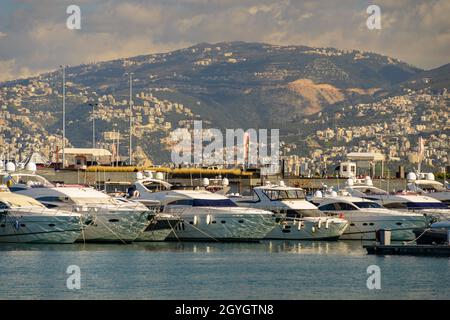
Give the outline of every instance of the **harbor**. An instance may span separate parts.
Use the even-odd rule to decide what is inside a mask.
[[[0,300],[83,300],[87,301],[110,300],[111,308],[94,306],[99,312],[135,309],[119,305],[118,300],[139,300],[145,315],[155,316],[160,309],[165,319],[262,317],[275,320],[290,312],[301,317],[307,310],[335,316],[342,310],[339,300],[450,300],[450,124],[449,1],[435,0],[399,5],[387,0],[377,4],[347,1],[338,5],[330,1],[218,0],[211,1],[105,0],[88,2],[0,0]],[[318,303],[295,300],[336,300],[331,308]],[[39,309],[16,307],[4,309],[39,313]],[[399,310],[415,312],[419,306],[401,306]],[[366,310],[386,310],[372,303]],[[77,302],[70,310],[87,310]],[[350,305],[343,305],[348,314],[356,314]],[[437,305],[420,310],[438,310]],[[45,314],[52,309],[44,302]]]

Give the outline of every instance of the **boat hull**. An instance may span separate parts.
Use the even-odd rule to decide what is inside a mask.
[[[418,228],[425,228],[429,223],[427,217],[421,216],[414,217],[378,216],[366,216],[356,217],[346,216],[346,219],[349,220],[349,226],[341,237],[344,240],[376,240],[376,230],[385,229],[391,230],[391,241],[407,241],[414,240],[415,238],[414,230]]]
[[[169,235],[166,240],[171,241],[240,241],[258,241],[263,239],[275,226],[270,214],[250,213],[241,213],[237,210],[230,210],[227,212],[218,212],[211,209],[211,214],[197,214],[195,212],[184,212],[179,215],[180,221],[174,229]]]
[[[81,233],[83,228],[80,217],[72,216],[39,216],[35,215],[31,216],[17,215],[9,215],[2,218],[0,224],[0,242],[5,243],[50,243],[67,244],[74,243]]]
[[[101,209],[97,212],[89,211],[89,214],[93,216],[95,220],[91,225],[87,226],[83,233],[78,238],[78,242],[106,242],[129,243],[133,241],[147,228],[154,216],[152,212],[147,210],[117,209]]]

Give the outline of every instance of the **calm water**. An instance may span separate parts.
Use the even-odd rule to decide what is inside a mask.
[[[450,258],[391,256],[368,256],[359,242],[326,242],[268,241],[260,243],[234,244],[200,243],[146,243],[127,245],[10,245],[0,244],[0,299],[218,299],[349,299],[353,298],[372,299],[450,299]],[[81,290],[68,290],[66,284],[66,268],[70,265],[78,265],[81,270]],[[381,268],[381,290],[370,290],[366,288],[367,267],[374,264]]]

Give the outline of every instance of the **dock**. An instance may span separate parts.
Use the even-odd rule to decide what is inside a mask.
[[[429,256],[445,256],[450,257],[450,245],[387,245],[376,244],[372,245],[364,245],[363,247],[367,250],[368,254],[387,255],[406,255]]]

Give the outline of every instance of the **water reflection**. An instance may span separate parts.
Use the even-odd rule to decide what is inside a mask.
[[[136,251],[163,252],[205,253],[210,254],[218,252],[259,252],[278,253],[301,254],[331,255],[336,254],[340,255],[367,254],[362,247],[363,243],[359,241],[331,241],[333,242],[321,241],[268,240],[254,243],[225,243],[203,242],[142,242],[125,245],[121,244],[83,244],[81,243],[64,245],[52,244],[0,244],[0,251],[72,251],[79,252],[102,251],[121,251],[125,252]]]

